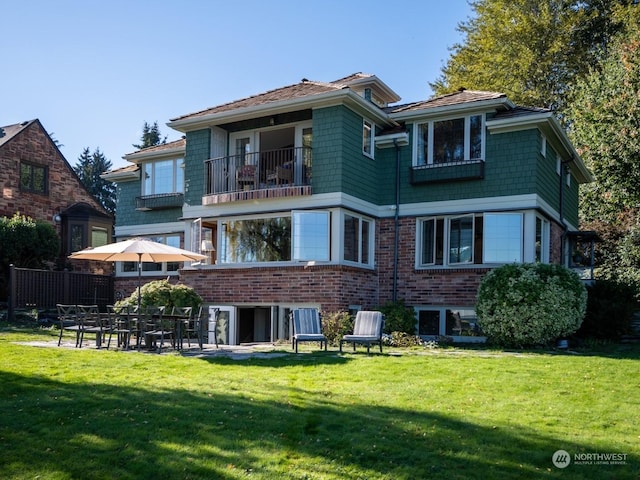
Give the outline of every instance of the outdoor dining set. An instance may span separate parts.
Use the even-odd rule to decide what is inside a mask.
[[[185,338],[190,348],[192,339],[202,349],[205,342],[204,335],[211,327],[208,313],[202,306],[195,310],[191,307],[142,306],[107,306],[106,311],[101,311],[97,305],[71,305],[57,304],[60,327],[59,346],[61,345],[64,332],[75,332],[75,347],[81,348],[87,334],[95,338],[96,347],[101,348],[105,343],[108,350],[114,338],[118,348],[156,351],[160,353],[167,347],[182,351]],[[218,348],[217,336],[215,342]]]

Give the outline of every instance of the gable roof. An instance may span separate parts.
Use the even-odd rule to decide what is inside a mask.
[[[178,152],[186,148],[186,141],[184,136],[177,140],[144,148],[138,150],[125,155],[123,158],[128,158],[132,156],[137,156],[158,155],[164,153],[171,153]]]
[[[16,124],[0,127],[0,147],[7,143],[30,125],[38,120],[34,120],[26,121]]]
[[[395,118],[400,114],[411,115],[418,112],[426,110],[441,110],[459,106],[466,108],[475,104],[481,105],[490,104],[502,105],[506,108],[516,107],[507,97],[504,93],[483,91],[465,90],[459,90],[459,91],[439,96],[436,96],[426,100],[388,107],[384,110]]]
[[[7,144],[30,127],[33,126],[41,131],[44,136],[57,152],[57,157],[65,167],[70,176],[74,177],[79,187],[90,197],[95,201],[96,206],[95,211],[112,218],[114,216],[107,211],[101,203],[87,188],[83,183],[75,170],[67,160],[60,150],[57,144],[51,137],[42,124],[39,119],[36,119],[2,127],[0,127],[0,148]],[[52,156],[44,158],[47,162],[51,161]],[[25,135],[30,134],[26,131]]]

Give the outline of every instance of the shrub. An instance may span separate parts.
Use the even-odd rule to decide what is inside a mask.
[[[609,266],[597,269],[595,273],[598,280],[608,280],[613,281],[625,288],[630,288],[633,292],[636,303],[640,303],[640,268],[615,266],[613,267]]]
[[[193,288],[183,284],[173,285],[165,279],[150,282],[142,286],[140,290],[141,298],[141,306],[163,305],[170,309],[175,306],[180,307],[191,306],[195,309],[199,308],[202,304],[202,298],[195,292]],[[137,306],[138,298],[137,287],[132,294],[118,303],[118,305],[124,305]]]
[[[384,333],[390,334],[393,332],[402,332],[408,335],[416,335],[416,317],[413,309],[405,305],[404,300],[399,300],[395,302],[389,302],[378,308],[385,316],[385,320]]]
[[[322,313],[322,324],[323,332],[331,345],[337,345],[342,336],[351,332],[353,328],[353,320],[348,312],[342,311],[332,312]]]
[[[424,345],[425,343],[420,336],[414,335],[410,335],[404,332],[395,331],[388,335],[384,335],[383,340],[384,344],[394,347],[411,347]]]
[[[632,332],[631,323],[636,306],[635,289],[630,284],[613,280],[600,280],[587,288],[588,295],[587,308],[584,320],[576,335],[583,338],[592,338],[618,340],[622,335]]]
[[[573,334],[580,326],[586,310],[587,292],[578,275],[561,265],[537,264],[511,264],[494,269],[485,276],[480,284],[476,308],[479,326],[490,341],[501,346],[519,348],[549,343],[559,338]]]

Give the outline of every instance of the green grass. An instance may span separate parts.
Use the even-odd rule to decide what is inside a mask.
[[[501,352],[484,348],[424,350],[401,354],[344,354],[315,352],[310,344],[302,347],[302,354],[240,360],[85,349],[33,347],[17,341],[54,340],[57,331],[18,331],[5,329],[0,334],[0,477],[7,479],[401,479],[640,478],[640,388],[638,380],[640,346],[604,346],[600,352]],[[625,453],[625,465],[572,465],[560,470],[550,462],[554,451],[562,449],[570,453]]]

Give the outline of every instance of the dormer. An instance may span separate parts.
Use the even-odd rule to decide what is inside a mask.
[[[340,84],[350,89],[380,108],[386,108],[389,104],[397,102],[402,98],[398,95],[376,76],[362,73],[356,73],[342,79],[337,80],[331,83],[338,85]]]

